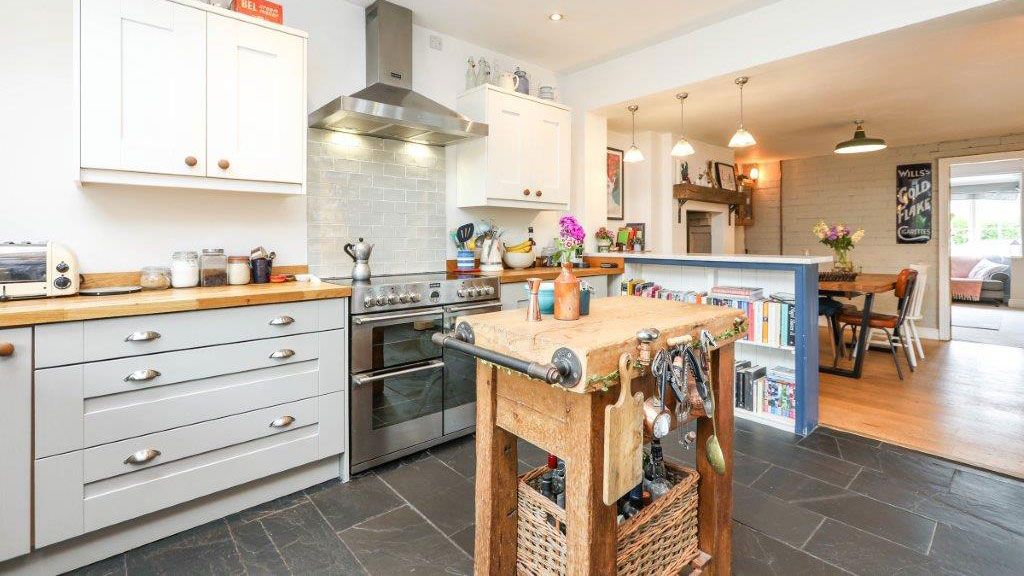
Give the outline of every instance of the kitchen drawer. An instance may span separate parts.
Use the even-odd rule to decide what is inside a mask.
[[[346,299],[322,300],[127,317],[43,325],[36,328],[36,367],[41,368],[163,352],[288,335],[345,328]]]
[[[287,402],[347,389],[347,374],[344,330],[300,335],[38,370],[36,374],[36,401],[35,456],[40,458]],[[133,374],[143,375],[147,369],[160,374],[150,380],[126,381],[126,377]],[[270,357],[283,351],[290,352],[290,356],[278,358]]]
[[[344,391],[193,425],[107,445],[35,460],[35,535],[37,547],[45,546],[208,495],[328,457],[334,457],[342,452],[347,426]],[[153,460],[135,467],[123,463],[135,451],[148,448],[162,451]],[[287,427],[275,428],[269,424],[281,416],[292,416],[296,420]]]

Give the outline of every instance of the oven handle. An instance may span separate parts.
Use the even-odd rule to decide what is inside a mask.
[[[458,313],[462,312],[495,307],[500,308],[503,306],[500,302],[491,302],[487,303],[474,305],[469,305],[462,307],[455,307],[447,308],[445,312],[452,313]]]
[[[409,374],[434,369],[445,366],[443,361],[436,361],[425,365],[387,373],[370,376],[353,376],[353,386],[359,386],[376,381],[395,376]]]
[[[353,322],[358,325],[394,320],[399,320],[409,318],[436,315],[441,315],[444,311],[440,309],[431,310],[411,313],[369,317],[364,317],[358,316],[353,319]]]

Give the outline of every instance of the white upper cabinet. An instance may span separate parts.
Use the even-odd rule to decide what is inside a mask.
[[[459,207],[493,206],[551,210],[568,209],[569,199],[571,130],[571,111],[562,105],[487,85],[469,91],[459,97],[459,111],[474,120],[488,123],[490,133],[487,137],[462,143],[457,146],[457,195]]]
[[[301,182],[305,172],[305,147],[295,145],[304,141],[306,132],[305,55],[305,39],[210,13],[207,26],[208,120],[207,157],[208,175],[225,178],[287,182]]]
[[[81,0],[79,18],[80,179],[84,184],[95,183],[303,194],[305,177],[306,34],[190,0]]]

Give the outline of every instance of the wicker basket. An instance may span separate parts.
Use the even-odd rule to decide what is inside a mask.
[[[668,493],[617,527],[617,569],[620,576],[676,575],[699,555],[697,539],[698,472],[666,462],[667,475],[674,485]],[[518,485],[518,523],[517,568],[519,574],[536,575],[562,575],[566,573],[565,511],[536,491],[535,485],[548,468],[540,467],[521,476]]]

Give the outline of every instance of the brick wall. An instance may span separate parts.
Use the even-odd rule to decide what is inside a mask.
[[[830,254],[828,248],[818,243],[809,231],[819,219],[865,228],[866,236],[853,252],[854,261],[866,272],[893,272],[912,263],[928,263],[929,267],[921,327],[936,328],[938,312],[937,292],[938,238],[937,206],[933,212],[933,238],[929,243],[920,245],[897,244],[895,234],[895,169],[900,164],[931,162],[937,172],[939,158],[954,157],[1024,149],[1024,134],[1018,134],[890,148],[880,152],[855,155],[829,155],[781,162],[782,230],[782,253],[794,255],[811,254]],[[773,204],[775,196],[767,189],[754,197],[757,224],[747,231],[747,247],[751,253],[774,253],[771,235],[778,237],[778,220],[764,216],[779,208]],[[880,299],[879,307],[885,311],[895,310],[895,298],[888,296]],[[937,197],[938,176],[936,172],[933,183]]]
[[[446,241],[445,214],[445,148],[310,129],[308,144],[308,181],[307,192],[308,260],[311,272],[324,277],[350,275],[353,262],[343,249],[344,245],[363,237],[376,244],[370,262],[374,275],[445,270]]]
[[[781,254],[780,236],[779,232],[780,212],[781,174],[779,162],[756,164],[760,172],[758,180],[753,190],[754,216],[754,224],[745,228],[745,247],[747,252],[753,254]],[[755,165],[743,165],[743,173],[749,173],[749,169]]]

